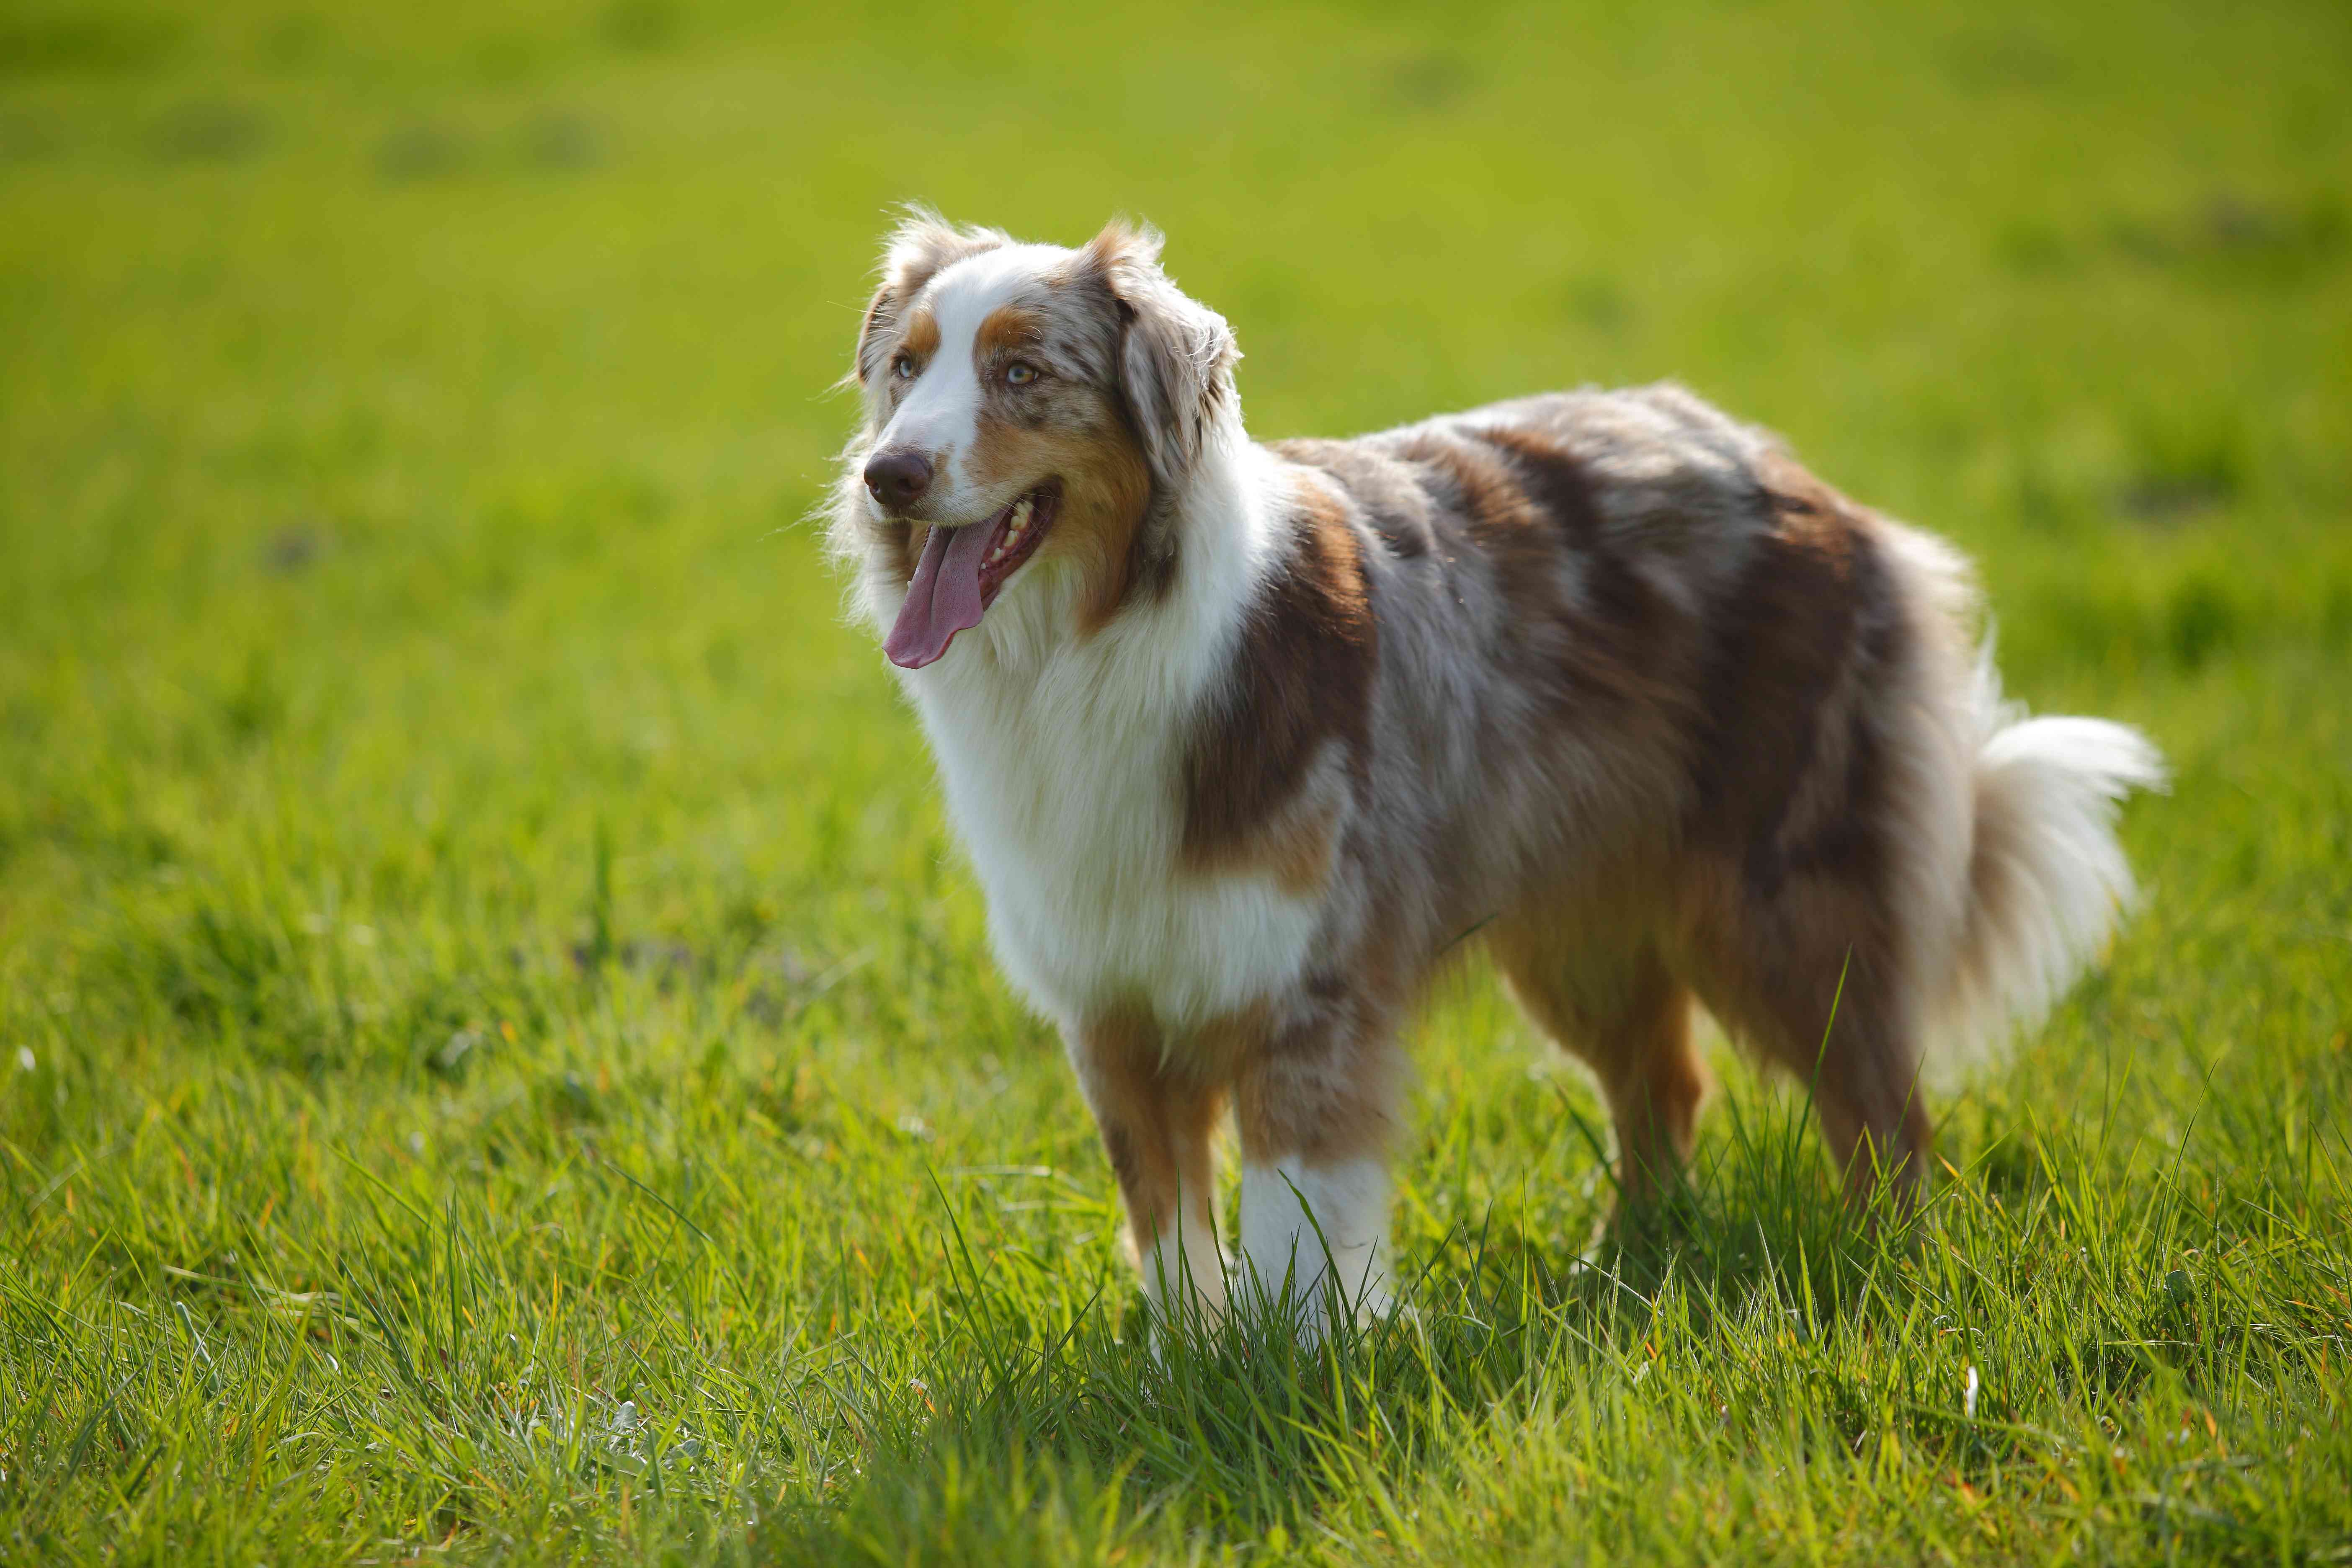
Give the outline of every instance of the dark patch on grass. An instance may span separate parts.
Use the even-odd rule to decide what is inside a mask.
[[[176,24],[156,17],[84,13],[77,15],[59,11],[46,15],[0,18],[0,76],[138,71],[152,68],[166,59],[177,47],[181,34]]]
[[[1612,332],[1623,328],[1633,317],[1633,308],[1627,291],[1616,279],[1598,274],[1573,278],[1562,287],[1559,296],[1559,307],[1568,318],[1595,331]]]
[[[533,118],[522,130],[521,142],[525,159],[535,168],[557,172],[571,172],[589,168],[604,161],[606,142],[594,121],[575,112],[548,112]]]
[[[436,1076],[453,1081],[463,1081],[468,1070],[480,1059],[480,1056],[497,1037],[491,1029],[470,1024],[465,1027],[453,1031],[444,1042],[426,1058],[426,1066]]]
[[[287,695],[273,661],[264,653],[257,651],[248,656],[239,679],[221,696],[218,710],[221,726],[233,743],[243,748],[267,739],[283,724],[288,713]]]
[[[500,1029],[494,1018],[536,1033],[545,1028],[544,1012],[530,995],[490,976],[486,966],[465,963],[434,973],[381,958],[382,933],[363,923],[299,917],[280,910],[245,904],[218,889],[207,889],[175,910],[141,915],[125,923],[94,955],[89,1001],[105,1012],[128,1007],[132,1016],[161,1016],[209,1039],[208,1050],[233,1049],[256,1063],[308,1075],[364,1068],[454,1075],[468,1053],[450,1044],[464,1030]]]
[[[314,15],[297,14],[279,17],[262,29],[255,43],[255,57],[263,64],[277,70],[295,70],[315,62],[323,52],[331,34],[325,22]]]
[[[2216,577],[2200,573],[2187,578],[2173,589],[2163,612],[2166,643],[2174,665],[2184,671],[2194,671],[2205,666],[2215,656],[2233,647],[2241,637],[2243,616],[2228,586]]]
[[[1997,1138],[1971,1163],[1970,1171],[1975,1180],[1989,1193],[2003,1199],[2015,1199],[2048,1187],[2049,1177],[2037,1140],[2029,1132],[2018,1132]]]
[[[2333,274],[2339,267],[2352,227],[2342,195],[2330,193],[2302,200],[2261,198],[2232,191],[2214,192],[2183,213],[2163,217],[2125,215],[2108,221],[2107,244],[2122,257],[2146,267],[2179,271],[2214,283],[2255,283],[2284,286]]]
[[[2074,63],[2054,47],[2025,31],[2014,30],[1969,32],[1950,42],[1938,57],[1947,76],[1965,90],[1977,95],[2008,92],[2039,93],[2064,86],[2074,76]]]
[[[379,142],[373,160],[378,176],[388,183],[411,183],[448,178],[464,172],[474,160],[473,142],[462,131],[435,122],[420,121],[395,128]]]
[[[1382,96],[1393,106],[1410,112],[1436,113],[1453,110],[1469,99],[1476,84],[1476,76],[1468,63],[1452,52],[1434,50],[1411,56],[1389,65],[1382,78]]]
[[[2084,509],[2079,500],[2069,495],[2055,479],[2046,459],[2034,447],[2021,449],[2015,462],[2012,479],[2013,505],[2020,521],[2033,532],[2055,539],[2075,532]]]
[[[294,979],[292,934],[205,901],[169,926],[125,936],[107,955],[101,974],[119,987],[152,995],[179,1018],[201,1028],[257,1026],[275,1016],[282,1031],[295,1010],[278,1006]]]
[[[2005,226],[1995,240],[1995,255],[2006,269],[2021,277],[2048,277],[2074,271],[2078,260],[2077,253],[2063,235],[2051,225],[2036,222],[2021,222]]]
[[[2235,495],[2235,485],[2223,471],[2208,469],[2147,474],[2130,482],[2117,493],[2117,508],[2138,522],[2161,527],[2182,523],[2221,508]]]
[[[233,101],[205,100],[184,103],[163,112],[149,126],[144,142],[150,155],[161,162],[233,162],[253,156],[268,146],[272,133],[268,118],[255,106]]]
[[[12,816],[0,817],[0,868],[36,846],[46,846],[84,860],[105,879],[136,878],[178,864],[184,851],[179,842],[168,829],[142,816],[125,821],[84,796],[40,795]],[[30,710],[11,709],[6,726],[10,744],[39,744],[42,731]]]
[[[2352,644],[2352,582],[2339,579],[2331,585],[2325,599],[2321,615],[2322,634],[2329,644],[2340,647]]]
[[[667,49],[677,45],[684,31],[685,17],[679,7],[670,0],[617,0],[605,10],[601,21],[601,32],[607,44],[619,50],[634,53],[652,53]]]
[[[596,1088],[576,1070],[567,1069],[538,1079],[530,1095],[541,1117],[556,1127],[593,1126],[604,1121],[604,1098]]]
[[[310,525],[299,524],[283,528],[273,533],[261,551],[260,558],[264,570],[274,575],[289,576],[301,574],[317,563],[329,547],[330,541],[321,531]]]
[[[2048,640],[2080,666],[2135,672],[2171,671],[2190,675],[2255,640],[2277,616],[2278,608],[2210,572],[2200,570],[2182,577],[2159,598],[2150,599],[2118,587],[2090,584],[2045,588],[2036,595],[2032,619],[2014,617],[2005,626]],[[2085,998],[2095,995],[2096,976],[2086,982]],[[2006,637],[2003,646],[2014,646],[2018,637]]]
[[[2147,415],[2137,420],[2131,434],[2134,474],[2116,492],[2116,506],[2126,516],[2142,524],[2158,527],[2178,525],[2231,504],[2245,491],[2252,469],[2246,437],[2232,416],[2201,419],[2171,415]]]
[[[2093,1402],[2128,1399],[2147,1387],[2155,1365],[2137,1335],[2126,1337],[2111,1332],[2083,1341],[2063,1351],[2050,1363],[2052,1384]]]
[[[734,687],[743,672],[740,647],[732,637],[721,634],[715,637],[704,650],[702,660],[704,671],[714,684],[723,689]]]

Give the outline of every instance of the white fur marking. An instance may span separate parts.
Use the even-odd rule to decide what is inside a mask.
[[[1190,1300],[1182,1310],[1212,1325],[1223,1318],[1226,1304],[1225,1259],[1205,1215],[1188,1200],[1176,1225],[1144,1246],[1139,1237],[1139,1260],[1147,1296],[1166,1318],[1178,1315],[1170,1307],[1180,1291],[1189,1287]]]
[[[1967,917],[1945,1010],[1942,1043],[1963,1061],[2018,1027],[2037,1025],[2110,937],[2117,917],[2136,898],[2136,881],[2113,828],[2121,801],[2132,790],[2165,788],[2167,774],[2160,754],[2138,731],[2108,721],[2076,717],[2028,718],[2022,706],[2003,701],[1990,640],[1979,655],[1972,697],[1979,738]]]
[[[1200,526],[1226,533],[1164,603],[1136,607],[1084,641],[1074,635],[1078,586],[1065,563],[1040,561],[1015,576],[982,622],[927,669],[900,672],[937,756],[950,816],[990,898],[992,945],[1009,977],[1048,1013],[1070,1019],[1140,991],[1163,1026],[1181,1030],[1239,1008],[1295,978],[1321,915],[1318,900],[1287,896],[1265,878],[1198,879],[1179,868],[1183,805],[1178,786],[1188,719],[1227,654],[1263,551],[1264,521],[1233,460],[1221,465],[1224,505],[1194,513]]]
[[[1241,1253],[1244,1289],[1259,1289],[1301,1313],[1302,1325],[1312,1335],[1322,1327],[1326,1273],[1329,1272],[1342,1301],[1360,1315],[1375,1316],[1386,1310],[1390,1298],[1386,1271],[1390,1183],[1381,1161],[1367,1158],[1313,1167],[1292,1156],[1269,1165],[1245,1164],[1242,1183]]]
[[[1041,1009],[1066,1022],[1140,992],[1161,1025],[1180,1033],[1287,986],[1297,975],[1321,916],[1320,900],[1287,896],[1264,876],[1199,879],[1179,868],[1181,750],[1204,692],[1223,672],[1270,552],[1275,515],[1288,500],[1271,455],[1252,445],[1231,413],[1210,429],[1178,502],[1187,520],[1187,568],[1164,601],[1133,607],[1087,639],[1075,634],[1083,584],[1071,563],[1040,556],[1009,580],[984,618],[929,668],[897,674],[914,702],[938,763],[950,818],[988,895],[992,946],[1009,979]],[[940,348],[876,445],[912,444],[941,459],[935,506],[942,519],[982,519],[1013,497],[972,492],[963,473],[982,401],[971,346],[988,314],[1066,257],[1049,247],[1004,247],[947,268],[927,293],[940,331]],[[895,619],[906,589],[870,554],[862,583],[866,615],[885,628]],[[872,507],[861,488],[850,504]]]

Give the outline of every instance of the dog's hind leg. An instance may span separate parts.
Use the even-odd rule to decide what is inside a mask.
[[[1908,1210],[1921,1183],[1933,1138],[1921,1087],[1918,1027],[1891,931],[1847,889],[1812,889],[1809,904],[1789,900],[1772,913],[1752,915],[1736,928],[1740,942],[1722,944],[1700,981],[1707,1005],[1740,1038],[1809,1089],[1825,1142],[1843,1171],[1848,1200],[1859,1209],[1885,1186],[1898,1211]]]
[[[1878,998],[1864,994],[1849,973],[1845,994],[1836,1004],[1833,1023],[1824,1012],[1796,1011],[1753,1031],[1796,1079],[1810,1086],[1823,1140],[1843,1170],[1847,1202],[1859,1211],[1885,1188],[1896,1213],[1907,1213],[1917,1196],[1932,1142],[1932,1125],[1924,1104],[1914,1032]]]
[[[1690,1037],[1691,994],[1646,946],[1633,957],[1606,963],[1579,963],[1559,933],[1534,919],[1498,922],[1489,937],[1489,947],[1517,1000],[1540,1029],[1594,1072],[1610,1110],[1616,1135],[1621,1203],[1628,1211],[1640,1212],[1672,1187],[1692,1150],[1696,1117],[1709,1083]]]
[[[1915,1074],[1888,1070],[1884,1061],[1859,1072],[1851,1065],[1834,1078],[1825,1070],[1815,1089],[1815,1109],[1825,1140],[1843,1166],[1847,1200],[1857,1210],[1864,1209],[1883,1186],[1888,1191],[1897,1213],[1907,1213],[1916,1202],[1932,1141],[1932,1128]],[[1890,1051],[1887,1056],[1898,1061],[1906,1053]]]
[[[1147,1294],[1164,1317],[1215,1321],[1225,1309],[1224,1259],[1216,1237],[1212,1140],[1226,1098],[1225,1086],[1190,1059],[1170,1058],[1157,1028],[1139,1016],[1115,1014],[1090,1020],[1068,1036],[1068,1051],[1097,1121],[1129,1214],[1137,1258]]]

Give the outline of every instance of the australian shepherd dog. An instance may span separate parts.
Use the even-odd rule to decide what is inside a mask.
[[[1060,1030],[1127,1205],[1146,1291],[1162,1314],[1217,1319],[1244,1285],[1288,1310],[1304,1331],[1386,1304],[1388,1174],[1407,1079],[1402,1037],[1418,993],[1448,954],[1483,943],[1535,1025],[1592,1070],[1614,1123],[1621,1213],[1654,1205],[1689,1153],[1707,1078],[1692,1039],[1695,1004],[1749,1052],[1806,1083],[1855,1201],[1907,1202],[1929,1151],[1921,1069],[2040,1016],[2102,945],[2133,885],[2112,828],[2120,799],[2162,779],[2158,754],[2136,731],[2090,718],[2030,718],[2000,700],[1964,562],[1946,544],[1854,503],[1806,471],[1777,440],[1672,385],[1530,395],[1354,439],[1256,443],[1244,429],[1228,324],[1171,282],[1152,231],[1116,223],[1075,250],[916,215],[890,237],[855,353],[864,412],[831,503],[832,540],[935,752],[950,817],[985,891],[993,951],[1005,974]],[[1217,1237],[1212,1143],[1230,1106],[1243,1161],[1235,1255]]]

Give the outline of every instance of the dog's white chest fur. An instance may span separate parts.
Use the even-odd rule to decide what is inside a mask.
[[[1167,690],[1138,689],[1128,662],[1066,647],[1026,668],[1009,668],[994,656],[998,646],[975,638],[923,679],[909,683],[939,763],[950,816],[987,893],[992,943],[1007,976],[1045,1010],[1067,1023],[1141,1001],[1162,1026],[1181,1032],[1291,984],[1303,965],[1320,912],[1318,901],[1288,896],[1265,877],[1207,877],[1180,868],[1181,727],[1171,723]]]

